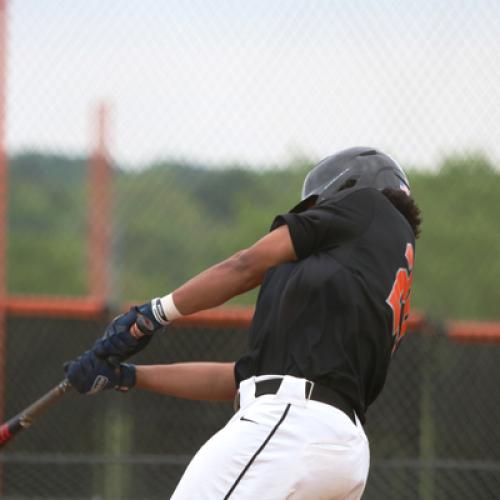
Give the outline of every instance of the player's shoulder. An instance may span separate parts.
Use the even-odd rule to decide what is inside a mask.
[[[382,191],[372,187],[367,187],[354,191],[345,193],[344,195],[342,191],[335,196],[322,203],[339,206],[357,208],[361,210],[383,212],[387,211],[391,213],[399,213],[398,209],[393,204]]]
[[[376,202],[380,197],[385,198],[385,197],[378,189],[367,187],[353,191],[349,190],[344,191],[340,191],[333,196],[326,199],[315,206],[319,208],[324,207],[335,207],[351,209],[355,210],[372,211]]]
[[[408,222],[404,216],[393,204],[382,191],[371,187],[366,187],[355,191],[341,192],[317,205],[318,210],[326,210],[359,223],[366,228],[376,220],[380,224],[386,223],[407,226]]]

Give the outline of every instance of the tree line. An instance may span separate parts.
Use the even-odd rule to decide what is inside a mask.
[[[112,301],[142,300],[168,291],[206,267],[249,245],[268,231],[275,215],[288,211],[298,200],[303,178],[312,164],[306,160],[299,160],[278,169],[250,169],[235,165],[213,168],[172,161],[157,162],[137,171],[114,166],[112,234],[112,255],[110,271],[113,292]],[[498,305],[500,274],[500,223],[497,218],[500,195],[500,174],[495,165],[482,153],[448,156],[432,171],[415,168],[408,169],[413,194],[423,212],[422,236],[417,242],[413,302],[413,307],[438,317],[480,319],[499,319]],[[87,159],[24,151],[9,158],[8,221],[8,288],[11,293],[82,295],[87,294],[87,234]],[[257,296],[255,291],[234,300],[241,304],[252,304]]]

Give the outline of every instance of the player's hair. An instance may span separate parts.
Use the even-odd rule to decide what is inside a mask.
[[[415,201],[412,197],[407,195],[404,191],[396,189],[386,188],[382,192],[388,199],[405,217],[412,228],[416,238],[418,238],[420,231],[420,226],[422,221],[421,212]]]

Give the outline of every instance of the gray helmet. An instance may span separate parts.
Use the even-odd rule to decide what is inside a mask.
[[[324,159],[309,172],[305,179],[302,191],[301,202],[291,212],[301,212],[314,202],[319,203],[334,196],[340,198],[352,192],[363,188],[370,187],[380,190],[387,188],[400,189],[410,196],[410,189],[409,182],[402,168],[389,156],[372,148],[364,147],[356,147],[341,151]],[[337,195],[341,190],[342,194]]]

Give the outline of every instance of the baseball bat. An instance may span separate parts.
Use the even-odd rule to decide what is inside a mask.
[[[60,383],[15,416],[0,426],[0,450],[7,443],[17,434],[31,426],[33,422],[51,406],[59,400],[65,393],[69,391],[72,387],[68,380],[64,379]]]
[[[10,419],[6,422],[0,425],[0,449],[4,447],[13,437],[29,427],[50,407],[58,401],[68,392],[72,389],[70,382],[66,378],[26,408]],[[151,326],[142,315],[138,315],[136,323],[131,328],[132,333],[136,338],[152,332]],[[111,360],[109,361],[116,364],[118,360]]]

